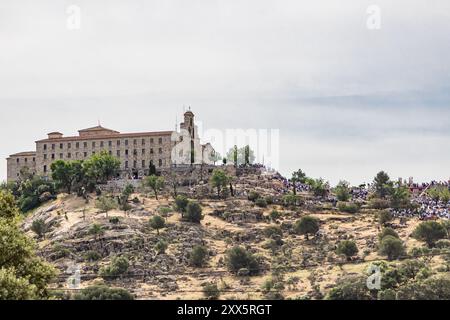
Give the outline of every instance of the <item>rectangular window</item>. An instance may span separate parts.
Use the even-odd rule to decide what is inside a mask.
[[[125,140],[125,145],[128,146],[128,140]]]
[[[145,145],[145,139],[142,139],[142,145]]]
[[[159,148],[158,152],[160,153],[158,154],[162,154],[162,148]]]
[[[154,152],[153,148],[150,149],[150,154],[153,154]]]
[[[100,143],[100,147],[103,148],[104,147],[104,143],[102,140]]]
[[[44,159],[47,159],[47,154],[44,154]]]
[[[51,159],[55,159],[55,154],[52,154],[51,157]]]
[[[25,161],[26,164],[28,161],[28,159],[27,158],[24,159]]]
[[[47,166],[45,165],[44,164],[43,169],[44,173],[48,172],[47,171]]]
[[[17,157],[16,162],[19,163],[20,161],[19,157],[18,159]]]
[[[32,161],[35,162],[35,158],[34,156]]]
[[[85,159],[87,156],[87,152],[83,152],[85,153],[83,154]]]
[[[125,161],[125,168],[128,168],[128,161]]]
[[[145,155],[145,149],[142,149],[142,155]]]
[[[87,142],[84,142],[83,144],[85,149],[86,147],[87,149]]]
[[[162,138],[159,138],[158,141],[159,144],[162,144]]]
[[[72,148],[71,147],[71,143],[68,143],[68,149]]]
[[[162,159],[159,159],[159,167],[163,166],[162,165]]]
[[[120,150],[117,150],[117,157],[120,157]]]
[[[109,151],[109,155],[112,155],[112,151],[110,149]]]
[[[120,146],[121,143],[120,140],[117,140],[117,146]]]
[[[150,143],[154,143],[154,139],[152,137],[150,140]]]
[[[52,150],[55,150],[55,144],[52,144]]]
[[[59,147],[61,148],[59,149],[63,149],[63,144],[61,142]]]
[[[68,153],[67,157],[68,155],[68,158],[71,158],[71,153]]]
[[[109,147],[112,147],[112,141],[109,141],[108,143]]]
[[[128,156],[129,152],[127,148],[125,151],[125,155]]]
[[[95,155],[96,152],[94,151],[92,151],[92,155]]]
[[[45,150],[47,150],[47,145],[45,143],[43,146],[44,151]]]
[[[78,150],[79,146],[79,142],[76,143],[76,147]]]
[[[137,161],[133,161],[133,168],[137,168]]]
[[[59,155],[60,160],[61,159],[63,159],[63,154],[61,152]]]
[[[137,141],[138,140],[134,139],[133,144],[136,145],[137,145]]]
[[[95,148],[96,144],[95,142],[92,142],[92,148]]]
[[[133,151],[133,155],[136,156],[137,156],[137,151],[135,148]]]
[[[145,168],[145,160],[142,160],[142,168]]]

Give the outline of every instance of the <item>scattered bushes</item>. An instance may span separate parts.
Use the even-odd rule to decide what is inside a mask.
[[[394,219],[390,211],[388,210],[383,210],[378,213],[378,221],[380,225],[385,225]]]
[[[255,201],[260,198],[260,194],[255,191],[250,191],[250,193],[248,195],[248,200],[253,202],[257,202]]]
[[[182,213],[186,212],[187,204],[188,206],[189,201],[187,197],[183,195],[178,195],[177,197],[176,195],[175,202],[177,211],[182,212]]]

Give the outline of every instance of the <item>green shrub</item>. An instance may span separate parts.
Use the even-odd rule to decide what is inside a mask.
[[[280,227],[276,225],[270,225],[264,229],[264,235],[269,238],[277,237],[281,237],[283,235],[282,231]]]
[[[348,240],[344,240],[339,243],[337,247],[336,253],[344,255],[349,259],[354,256],[358,253],[358,249],[356,244],[354,241]]]
[[[393,217],[390,211],[388,210],[382,210],[384,211],[380,211],[378,215],[378,221],[380,225],[384,225],[393,220]]]
[[[157,234],[159,235],[159,229],[161,229],[165,227],[165,221],[161,216],[155,215],[150,219],[149,224],[151,228],[157,230]]]
[[[168,247],[168,243],[166,241],[162,240],[159,240],[155,246],[155,249],[158,254],[164,254],[166,251]]]
[[[220,291],[215,283],[209,283],[211,284],[206,284],[203,289],[203,293],[206,299],[209,300],[218,300],[220,296]]]
[[[175,199],[176,209],[180,212],[185,212],[188,205],[189,201],[187,197],[183,195],[178,195]]]
[[[80,293],[75,295],[74,298],[76,300],[134,300],[134,296],[126,290],[121,288],[110,288],[106,286],[102,285],[96,285],[92,286],[82,289]]]
[[[280,212],[279,212],[276,210],[272,210],[270,214],[269,215],[270,219],[273,221],[274,221],[278,220],[281,216]]]
[[[294,229],[297,234],[304,235],[306,236],[306,239],[308,239],[309,235],[315,235],[319,230],[320,226],[320,222],[317,218],[310,216],[305,216],[296,222],[294,226]]]
[[[375,198],[370,201],[370,206],[372,209],[376,209],[380,210],[389,208],[390,206],[390,201],[385,199]]]
[[[97,261],[101,259],[101,255],[97,251],[91,250],[89,251],[87,251],[84,255],[84,259],[87,261],[92,262]]]
[[[413,232],[412,234],[413,238],[417,239],[417,240],[426,242],[429,247],[433,247],[438,240],[443,239],[447,236],[447,231],[443,225],[435,221],[427,221],[419,224]]]
[[[191,222],[196,223],[200,223],[200,222],[204,217],[202,214],[202,209],[200,205],[196,202],[192,201],[190,201],[186,209],[186,213],[184,217],[185,220]]]
[[[405,254],[405,249],[402,241],[399,239],[395,237],[390,235],[385,235],[387,236],[383,237],[380,243],[379,247],[380,253],[387,256],[389,260],[393,260],[402,256]]]
[[[260,198],[260,194],[255,191],[251,191],[248,195],[248,200],[254,202],[258,199]]]
[[[100,275],[106,279],[107,280],[116,278],[125,273],[128,271],[129,265],[128,259],[124,257],[114,257],[111,261],[109,265],[104,267],[100,269]]]
[[[265,208],[267,207],[267,203],[265,199],[261,198],[257,198],[259,199],[256,199],[255,203],[258,207]]]
[[[340,202],[339,201],[338,206],[339,211],[353,214],[358,212],[359,210],[360,209],[358,205],[354,203]]]
[[[386,227],[385,229],[384,227],[378,236],[378,237],[380,241],[386,236],[392,236],[398,239],[399,239],[399,236],[395,230],[389,227]]]
[[[190,263],[192,266],[199,267],[203,267],[205,264],[206,260],[208,256],[208,252],[206,248],[204,246],[196,245],[191,252],[190,257]]]
[[[242,269],[246,269],[249,275],[254,275],[259,273],[259,264],[255,256],[250,253],[244,248],[239,246],[235,246],[227,251],[226,260],[227,265],[229,270],[234,273],[238,273]]]
[[[109,220],[110,223],[113,224],[119,224],[120,220],[120,218],[118,217],[111,217]]]
[[[450,248],[450,240],[444,239],[440,239],[442,240],[439,240],[435,243],[435,247],[441,249],[446,249]]]
[[[48,226],[43,219],[37,219],[32,222],[31,229],[34,232],[40,237],[44,236],[48,231],[49,227]]]

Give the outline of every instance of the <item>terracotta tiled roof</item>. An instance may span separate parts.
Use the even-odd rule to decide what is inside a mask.
[[[59,142],[70,141],[93,140],[106,140],[110,139],[131,138],[135,138],[151,136],[164,136],[171,135],[174,131],[155,131],[157,132],[152,132],[130,133],[114,133],[106,135],[92,136],[76,136],[59,138],[49,139],[43,139],[34,142]]]
[[[35,156],[36,154],[36,152],[34,151],[28,151],[24,152],[20,152],[15,154],[10,155],[10,157],[25,156]]]

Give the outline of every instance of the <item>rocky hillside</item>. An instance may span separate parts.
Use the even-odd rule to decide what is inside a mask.
[[[387,256],[379,255],[378,236],[380,229],[376,210],[364,204],[358,213],[342,213],[332,203],[316,199],[308,192],[301,192],[302,201],[300,205],[273,204],[277,196],[275,182],[266,177],[254,175],[243,175],[238,182],[237,195],[226,199],[201,198],[197,200],[203,209],[204,218],[199,224],[185,221],[177,210],[174,199],[165,193],[156,200],[153,194],[136,192],[130,196],[130,209],[126,212],[116,209],[105,213],[96,208],[96,195],[87,201],[75,195],[60,194],[56,199],[41,206],[28,215],[23,222],[23,229],[38,241],[39,253],[60,270],[59,276],[50,287],[71,292],[95,284],[104,283],[111,287],[125,288],[139,299],[203,299],[205,286],[215,284],[219,290],[221,299],[260,299],[269,298],[322,299],[336,284],[338,280],[350,275],[363,275],[372,261],[385,260]],[[241,246],[258,259],[258,270],[241,270],[234,272],[227,266],[226,251],[235,246]],[[405,243],[407,253],[414,247],[422,247],[424,244],[409,237],[420,220],[411,218],[401,225],[398,220],[391,221],[391,225]],[[304,216],[311,216],[319,219],[320,229],[316,234],[306,237],[296,232],[295,223]],[[344,240],[354,240],[359,251],[348,258],[336,253],[336,246]],[[197,245],[207,248],[207,255],[204,266],[195,266],[192,262],[192,251]],[[44,220],[47,231],[40,238],[30,229],[35,220]],[[268,204],[248,200],[248,194],[238,190],[254,190],[265,196]],[[150,227],[149,220],[156,215],[162,216],[166,224],[160,231]],[[107,272],[120,258],[126,258],[128,265],[120,272]],[[432,270],[442,266],[442,258],[438,256],[432,259]],[[76,277],[78,269],[81,281],[79,287],[71,285]],[[161,241],[168,245],[166,250],[161,250]]]

